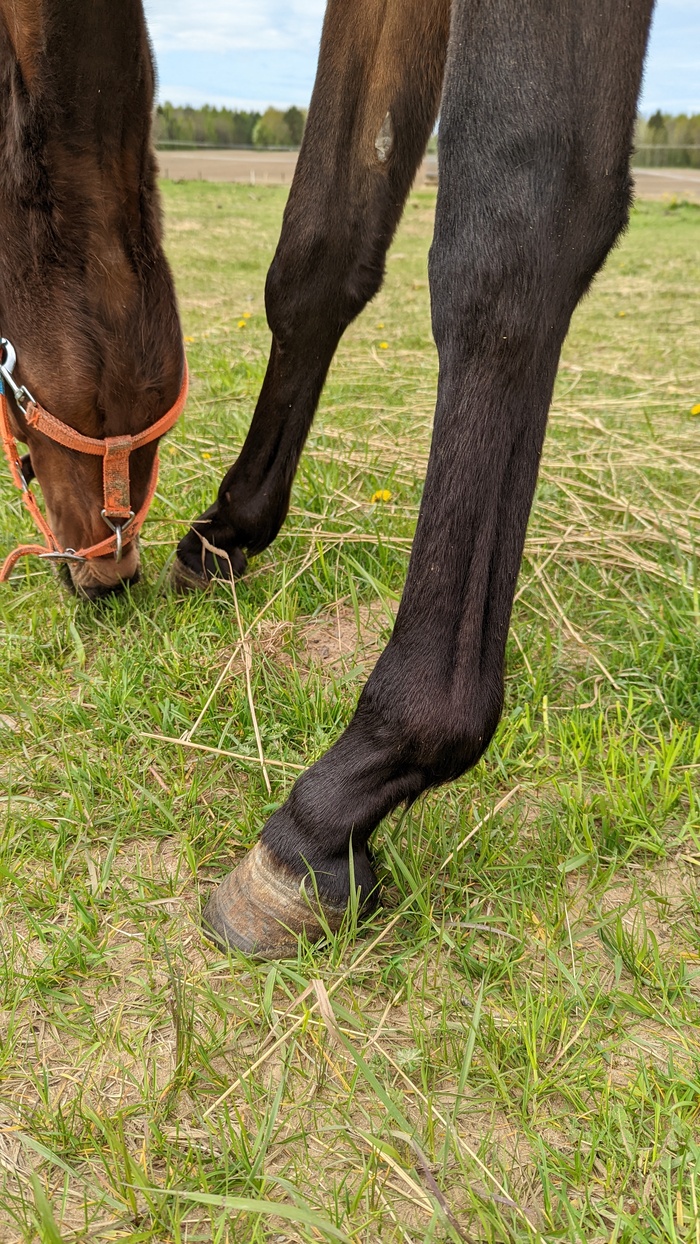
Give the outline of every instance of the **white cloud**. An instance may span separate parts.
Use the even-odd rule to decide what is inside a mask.
[[[269,94],[234,95],[214,89],[207,89],[189,86],[184,87],[178,84],[165,83],[160,86],[158,94],[158,102],[168,102],[176,106],[201,107],[205,105],[221,108],[261,111],[269,105],[284,110],[290,106],[290,101],[296,100],[304,106],[309,102],[303,94],[276,97]]]
[[[325,0],[143,0],[162,82],[158,97],[179,102],[217,102],[245,100],[261,106],[273,101],[308,104],[315,71]],[[700,74],[700,0],[657,0],[640,110],[697,111]]]
[[[267,51],[317,49],[326,0],[201,0],[193,5],[191,0],[145,0],[145,11],[156,54],[171,51],[222,52],[258,49]]]

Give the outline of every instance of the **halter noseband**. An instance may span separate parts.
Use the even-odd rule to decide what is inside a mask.
[[[159,438],[173,426],[184,408],[188,387],[188,370],[186,360],[181,390],[173,407],[152,426],[135,435],[98,438],[84,436],[46,411],[24,386],[18,386],[12,375],[16,361],[16,351],[6,339],[0,337],[0,347],[4,361],[0,362],[0,435],[14,483],[21,490],[24,503],[46,541],[46,545],[20,545],[8,555],[0,571],[0,583],[6,581],[19,558],[32,554],[48,560],[81,562],[112,554],[119,563],[125,545],[134,541],[142,526],[157,487],[159,459],[156,451],[145,499],[137,513],[130,506],[129,458],[133,451]],[[100,515],[113,534],[96,544],[77,550],[61,547],[28,486],[17,450],[17,439],[13,433],[4,384],[9,386],[28,426],[67,448],[103,458],[103,507]]]

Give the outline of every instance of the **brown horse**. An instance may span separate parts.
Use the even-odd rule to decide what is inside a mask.
[[[138,547],[129,513],[139,516],[154,484],[156,441],[148,439],[129,456],[128,435],[142,433],[174,407],[183,382],[183,349],[172,279],[163,252],[150,132],[154,78],[141,0],[0,0],[0,216],[4,228],[0,256],[0,332],[17,351],[16,383],[36,396],[36,404],[8,392],[10,430],[29,446],[21,471],[26,481],[37,475],[47,507],[49,555],[65,562],[69,583],[91,599],[137,579]],[[102,464],[100,451],[66,435],[72,429],[112,451]],[[62,422],[64,433],[44,417],[44,410]],[[123,555],[118,562],[113,551],[123,543]]]
[[[353,880],[367,909],[377,898],[369,848],[370,834],[391,809],[462,773],[482,756],[502,712],[504,647],[559,354],[573,310],[627,222],[630,199],[629,161],[638,93],[653,0],[451,0],[329,0],[307,129],[265,294],[273,348],[248,438],[212,505],[179,544],[176,580],[189,587],[205,587],[216,573],[241,573],[246,559],[272,542],[286,516],[294,473],[338,340],[381,284],[388,247],[440,106],[439,193],[430,267],[433,325],[440,365],[433,445],[406,586],[391,640],[364,689],[352,722],[332,749],[305,773],[263,829],[262,841],[219,887],[204,916],[218,940],[269,957],[295,950],[299,930],[313,938],[342,921]],[[0,330],[15,341],[23,380],[47,407],[94,437],[145,426],[176,400],[181,373],[180,337],[170,277],[161,250],[148,132],[152,79],[140,0],[0,0],[3,108],[0,201],[8,239],[0,256]],[[100,536],[100,474],[92,461],[43,442],[15,411],[63,547]],[[112,561],[70,568],[75,583],[89,593],[136,573],[134,544],[121,571]],[[138,503],[147,485],[150,449],[134,454],[132,488]]]

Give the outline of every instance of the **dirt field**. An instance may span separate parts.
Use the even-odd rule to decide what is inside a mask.
[[[200,180],[222,182],[248,182],[252,184],[289,183],[293,175],[297,158],[297,152],[268,152],[223,150],[175,151],[166,150],[157,152],[162,177],[172,180]]]
[[[161,176],[171,180],[197,180],[259,184],[290,184],[297,161],[297,152],[270,152],[238,150],[212,150],[194,151],[158,151]],[[437,161],[435,156],[428,156],[423,163],[417,181],[418,186],[437,180]]]
[[[692,169],[670,169],[635,169],[635,184],[638,197],[648,199],[661,199],[668,195],[694,202],[700,202],[700,170]]]
[[[161,176],[171,180],[197,180],[259,184],[289,184],[293,175],[297,157],[296,152],[272,152],[217,150],[194,151],[162,151],[158,153]],[[645,169],[634,172],[638,197],[648,199],[661,199],[668,195],[691,201],[700,202],[700,170],[666,169]],[[435,156],[427,156],[422,165],[417,181],[418,185],[429,184],[437,180],[437,160]]]

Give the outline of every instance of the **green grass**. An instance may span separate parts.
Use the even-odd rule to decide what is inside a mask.
[[[435,194],[414,193],[388,264],[387,285],[342,342],[296,483],[284,532],[236,587],[243,638],[230,589],[177,600],[166,585],[175,539],[210,499],[243,440],[269,348],[261,294],[283,207],[284,191],[201,184],[164,185],[168,246],[176,274],[194,381],[187,416],[168,441],[157,500],[144,533],[144,581],[127,597],[94,608],[66,597],[43,565],[26,562],[0,594],[4,657],[0,675],[0,1241],[357,1241],[579,1241],[586,1244],[700,1242],[700,608],[697,547],[700,514],[699,383],[700,208],[640,203],[627,235],[577,314],[564,353],[509,643],[506,714],[485,759],[460,782],[389,818],[376,836],[385,907],[361,930],[352,921],[326,946],[300,946],[297,961],[267,966],[217,952],[199,933],[199,907],[288,791],[296,773],[337,737],[389,627],[403,581],[428,449],[437,368],[429,327],[426,262]],[[0,488],[2,554],[28,529],[15,494],[4,476]],[[267,766],[258,762],[256,720]]]

